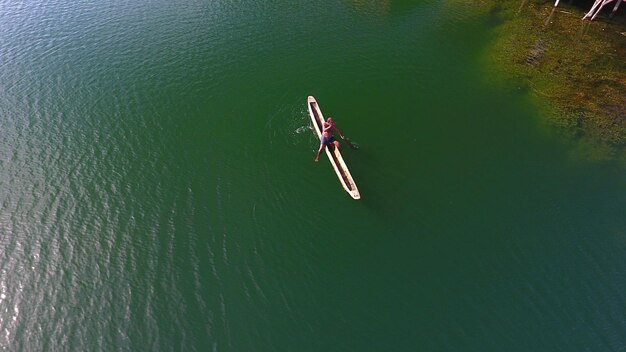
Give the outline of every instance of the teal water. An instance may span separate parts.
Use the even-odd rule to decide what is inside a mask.
[[[299,4],[283,1],[37,1],[21,3],[0,0],[0,347],[9,350],[377,351],[617,351],[625,349],[626,178],[622,164],[588,160],[576,154],[576,147],[552,134],[525,93],[485,83],[490,70],[477,60],[487,47],[493,20],[468,16],[465,8],[435,1],[312,1]],[[355,202],[343,191],[324,155],[318,164],[313,162],[318,143],[309,126],[306,96],[314,94],[326,116],[334,116],[339,127],[360,148],[343,153],[363,197]]]

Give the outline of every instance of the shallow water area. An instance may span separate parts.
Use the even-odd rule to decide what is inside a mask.
[[[626,10],[622,7],[611,16],[613,6],[605,8],[593,21],[580,20],[591,5],[583,1],[561,3],[558,8],[549,4],[523,0],[499,1],[497,5],[487,2],[473,8],[474,12],[488,12],[494,20],[494,39],[484,52],[484,61],[491,69],[490,79],[497,77],[508,85],[526,91],[532,96],[543,119],[553,126],[578,146],[573,156],[591,159],[625,159],[624,149],[626,132],[626,105],[622,104],[626,97],[626,64],[620,59],[626,55],[626,41],[623,34],[626,29]]]

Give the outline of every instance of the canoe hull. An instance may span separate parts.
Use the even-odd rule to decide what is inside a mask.
[[[334,147],[329,146],[324,148],[334,170],[337,175],[339,180],[343,187],[353,199],[360,199],[360,194],[355,182],[343,158],[339,149]],[[309,96],[307,100],[308,109],[316,135],[321,141],[323,128],[323,124],[325,121],[319,105],[313,96]]]

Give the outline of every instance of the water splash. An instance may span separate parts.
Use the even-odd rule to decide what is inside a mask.
[[[312,127],[309,125],[305,125],[307,126],[303,126],[296,128],[294,132],[297,134],[308,133],[312,130]]]

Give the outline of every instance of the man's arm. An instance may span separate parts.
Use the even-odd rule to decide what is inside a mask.
[[[344,136],[340,130],[339,130],[335,124],[332,125],[334,126],[332,126],[335,131],[337,131],[337,132],[342,139],[344,138]]]

